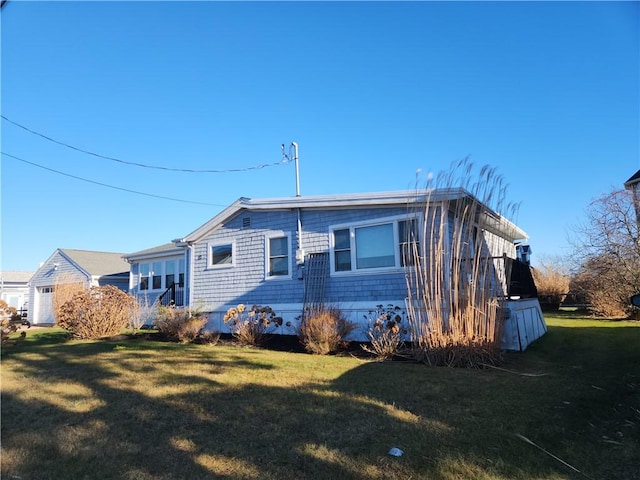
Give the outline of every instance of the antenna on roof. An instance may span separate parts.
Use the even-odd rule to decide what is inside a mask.
[[[285,152],[285,145],[281,143],[282,154],[289,162],[291,155],[293,149],[293,160],[295,164],[296,186],[296,197],[300,197],[300,187],[299,174],[298,151],[298,144],[295,142],[291,142],[289,149],[289,153],[288,156]]]

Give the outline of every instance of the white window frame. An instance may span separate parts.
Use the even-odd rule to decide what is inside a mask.
[[[329,228],[330,260],[330,272],[331,276],[366,275],[370,274],[399,272],[412,267],[412,265],[402,266],[399,232],[399,221],[415,220],[418,233],[421,231],[421,221],[418,215],[400,215],[394,216],[340,224],[332,225]],[[382,267],[362,268],[357,269],[357,263],[356,240],[355,235],[356,229],[364,227],[371,227],[392,224],[393,231],[394,253],[394,265]],[[349,229],[350,246],[351,266],[351,270],[337,271],[335,268],[335,241],[334,232],[338,230],[346,230]],[[419,243],[422,239],[418,238]]]
[[[207,245],[207,269],[223,269],[232,268],[236,266],[236,244],[234,239],[229,241],[223,241],[209,242]],[[225,264],[213,264],[213,255],[212,248],[219,246],[225,246],[230,244],[231,248],[231,263]]]
[[[175,262],[174,279],[179,277],[180,273],[186,274],[186,270],[184,272],[180,272],[180,261],[184,259],[181,257],[173,257],[171,258],[165,258],[151,259],[143,262],[139,262],[138,267],[138,277],[137,290],[141,293],[154,293],[161,292],[167,289],[171,285],[166,285],[166,273],[167,269],[166,266],[168,262]],[[160,273],[161,283],[160,288],[153,288],[153,278],[155,273],[153,267],[154,263],[160,263]],[[143,277],[142,272],[142,265],[147,265],[149,270],[148,276],[146,275],[148,288],[144,290],[141,289],[141,281]],[[184,265],[185,269],[186,269],[186,265]]]
[[[265,279],[270,280],[290,280],[292,277],[292,254],[291,232],[271,232],[265,236],[265,250],[264,269]],[[276,238],[283,238],[287,238],[287,265],[288,271],[286,275],[270,275],[269,269],[270,251],[270,240]]]

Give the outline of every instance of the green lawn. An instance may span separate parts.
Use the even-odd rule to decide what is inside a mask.
[[[347,356],[320,356],[228,346],[182,345],[139,340],[105,341],[67,341],[58,329],[30,331],[25,341],[2,348],[1,477],[5,479],[433,479],[640,479],[640,323],[547,317],[549,332],[526,352],[508,354],[501,369],[472,370],[428,367],[407,362],[378,363]],[[399,458],[387,454],[393,446],[405,451]]]

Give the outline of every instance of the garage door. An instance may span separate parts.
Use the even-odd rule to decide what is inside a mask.
[[[55,324],[53,304],[53,292],[54,288],[51,286],[46,286],[44,287],[38,287],[36,293],[34,315],[34,324]]]

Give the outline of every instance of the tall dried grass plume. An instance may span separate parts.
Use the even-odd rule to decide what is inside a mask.
[[[499,362],[503,320],[503,308],[509,275],[504,252],[515,250],[514,244],[492,233],[493,227],[513,225],[502,216],[505,212],[513,214],[518,209],[516,205],[506,203],[506,186],[493,167],[482,167],[476,177],[473,164],[466,158],[452,166],[452,170],[430,178],[425,186],[426,200],[418,212],[424,220],[419,238],[411,239],[415,266],[407,271],[408,300],[407,306],[413,355],[417,360],[433,365],[477,367],[485,363],[494,364]]]

